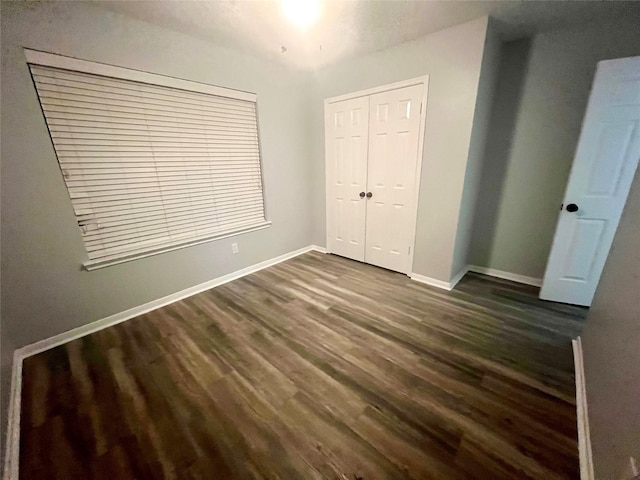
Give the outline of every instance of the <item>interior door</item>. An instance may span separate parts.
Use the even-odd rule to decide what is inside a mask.
[[[590,305],[616,230],[640,156],[640,56],[623,59],[599,62],[566,192],[539,298],[580,305]]]
[[[415,215],[414,205],[417,200],[418,149],[420,133],[421,102],[423,97],[424,85],[418,85],[371,95],[369,105],[369,156],[367,180],[367,209],[365,262],[403,273],[409,273],[410,248],[413,243]]]
[[[329,252],[364,262],[365,252],[365,237],[366,203],[365,198],[367,174],[367,166],[369,97],[363,97],[335,103],[328,104],[325,110],[325,139],[327,170],[327,246]]]

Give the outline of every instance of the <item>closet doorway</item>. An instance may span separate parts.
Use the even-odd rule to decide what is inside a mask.
[[[327,225],[327,248],[329,252],[406,274],[411,272],[414,248],[419,187],[425,125],[428,76],[325,100],[325,130]]]

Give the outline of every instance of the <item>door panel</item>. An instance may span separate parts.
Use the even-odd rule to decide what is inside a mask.
[[[423,96],[424,86],[419,85],[381,93],[370,96],[369,133],[369,158],[367,178],[367,186],[372,195],[367,201],[366,242],[365,262],[400,272],[409,273],[409,249],[413,242],[413,220],[415,204],[417,200],[416,177],[418,168],[418,150],[420,131],[420,107]]]
[[[616,230],[640,156],[640,57],[599,62],[563,204],[565,209],[561,212],[540,295],[544,299],[582,305],[590,305]],[[572,203],[578,205],[578,211],[572,212],[566,210],[567,205]]]
[[[328,251],[360,261],[364,261],[365,240],[366,202],[358,193],[366,191],[367,165],[369,100],[365,97],[331,104],[327,106],[325,113],[325,133],[327,164],[327,225]]]

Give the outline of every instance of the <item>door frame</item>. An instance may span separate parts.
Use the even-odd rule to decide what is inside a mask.
[[[328,214],[327,214],[330,204],[327,193],[329,184],[328,165],[327,160],[328,142],[326,134],[327,116],[327,106],[331,104],[393,90],[419,85],[423,85],[423,95],[421,101],[418,147],[417,155],[415,183],[414,187],[416,193],[413,207],[412,223],[410,227],[411,237],[411,241],[407,271],[402,273],[410,275],[412,270],[415,248],[418,209],[420,192],[420,188],[426,126],[426,115],[428,107],[428,97],[429,75],[426,75],[405,80],[337,96],[328,98],[324,100],[325,160],[325,230],[326,228],[325,240],[327,247],[327,252],[331,253],[328,247],[329,243]]]

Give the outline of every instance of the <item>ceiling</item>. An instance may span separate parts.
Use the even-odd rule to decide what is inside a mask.
[[[634,16],[640,19],[640,2],[610,1],[516,1],[398,0],[374,1],[320,0],[320,19],[304,31],[286,20],[278,0],[248,1],[244,0],[187,1],[167,0],[163,1],[96,1],[93,5],[172,30],[195,36],[221,45],[275,61],[296,69],[312,70],[360,54],[376,51],[487,15],[496,19],[506,39],[520,38],[538,32],[594,21],[614,22],[620,18]]]

